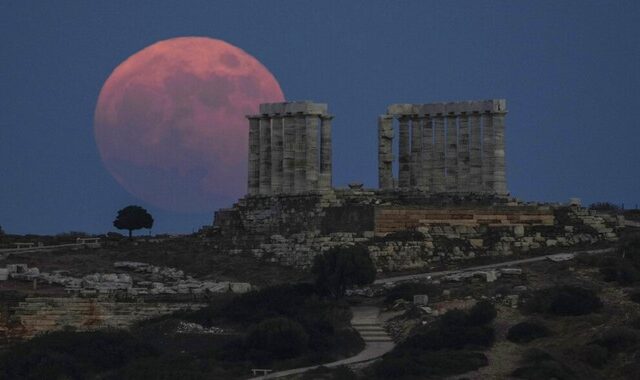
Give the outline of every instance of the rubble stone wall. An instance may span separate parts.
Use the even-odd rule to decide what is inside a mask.
[[[465,196],[400,192],[369,191],[357,189],[337,191],[320,195],[306,195],[271,197],[246,197],[232,208],[218,212],[214,223],[220,251],[232,254],[246,251],[259,259],[288,266],[307,268],[312,265],[314,256],[334,247],[361,243],[367,246],[375,263],[380,271],[393,271],[424,267],[486,255],[507,255],[552,247],[572,247],[617,239],[616,229],[622,225],[620,220],[579,207],[543,204],[525,204],[509,198],[469,194]],[[407,231],[418,231],[417,235],[403,234]]]
[[[172,313],[181,310],[196,310],[207,305],[200,303],[130,302],[119,302],[94,298],[64,297],[57,298],[39,297],[25,299],[6,314],[1,316],[0,335],[4,344],[25,339],[29,339],[39,334],[58,330],[69,329],[77,331],[89,331],[107,328],[121,328],[126,329],[136,322]]]

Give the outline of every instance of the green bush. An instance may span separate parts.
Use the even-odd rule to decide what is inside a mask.
[[[264,320],[250,329],[245,340],[245,347],[252,355],[253,361],[259,364],[269,364],[274,360],[280,360],[292,358],[303,354],[307,351],[308,347],[309,338],[303,327],[298,323],[292,320],[281,317]]]
[[[120,331],[99,331],[95,332],[54,332],[37,337],[32,340],[16,346],[3,354],[0,358],[1,378],[18,379],[83,379],[92,374],[96,374],[104,371],[122,368],[127,365],[130,361],[154,355],[156,351],[145,343],[138,340],[128,332]]]
[[[467,324],[474,326],[479,326],[487,324],[493,321],[497,315],[496,307],[490,301],[486,300],[481,300],[469,310],[467,317]]]
[[[488,364],[488,360],[484,354],[477,352],[462,350],[458,350],[452,351],[445,350],[441,351],[425,351],[417,353],[395,353],[385,355],[382,360],[373,365],[373,370],[376,378],[385,380],[390,379],[403,379],[430,378],[435,376],[442,377],[464,373],[475,370]]]
[[[304,380],[357,380],[357,375],[348,367],[343,365],[333,368],[322,366],[316,368],[305,372],[302,378]]]
[[[462,349],[468,347],[477,347],[486,348],[491,346],[495,339],[494,329],[488,325],[496,316],[495,308],[490,302],[482,301],[477,304],[467,312],[458,309],[450,310],[443,315],[438,322],[420,329],[413,335],[409,337],[397,347],[398,350],[410,352],[417,350],[449,350]]]
[[[632,221],[640,221],[640,209],[630,209],[632,210],[627,210],[623,212],[624,218]]]
[[[607,348],[594,344],[589,344],[579,349],[579,356],[582,361],[595,368],[601,368],[608,362],[609,352]]]
[[[390,304],[399,299],[403,299],[412,302],[413,300],[413,296],[419,294],[426,294],[431,298],[440,294],[440,291],[438,287],[432,284],[417,282],[407,282],[395,286],[388,291],[385,300],[385,304]]]
[[[574,286],[564,285],[566,286],[558,286],[539,290],[533,293],[533,297],[525,303],[525,310],[529,312],[538,313],[544,313],[561,316],[575,316],[588,314],[599,310],[602,306],[602,302],[593,290]]]
[[[337,247],[330,249],[324,253],[315,256],[313,266],[311,270],[315,277],[316,287],[321,294],[330,296],[334,298],[339,298],[343,297],[347,288],[356,285],[364,285],[372,283],[375,279],[376,273],[376,269],[370,257],[367,247],[361,245],[351,246]]]
[[[533,349],[526,351],[523,355],[523,362],[524,366],[517,369],[512,373],[512,377],[531,380],[545,380],[549,379],[568,380],[577,379],[575,372],[564,364],[554,358],[546,352],[538,349]]]
[[[626,259],[619,259],[614,262],[607,265],[603,265],[599,270],[602,276],[604,281],[609,282],[617,281],[620,284],[624,286],[633,284],[640,281],[640,272],[630,260]]]
[[[548,328],[541,323],[537,321],[524,321],[513,326],[509,329],[506,337],[509,341],[517,343],[527,343],[533,340],[543,337],[549,336],[550,332]]]
[[[603,333],[593,341],[593,344],[606,348],[610,352],[624,352],[637,347],[640,342],[640,331],[625,327],[615,327]]]

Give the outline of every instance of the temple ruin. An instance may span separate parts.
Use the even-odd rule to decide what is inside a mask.
[[[248,192],[249,196],[262,195],[294,194],[298,193],[331,190],[332,183],[331,121],[333,117],[327,113],[327,104],[303,101],[299,102],[271,103],[260,104],[260,114],[247,116],[249,123],[249,145]]]
[[[378,118],[378,170],[380,190],[391,191],[412,189],[432,193],[481,193],[507,195],[504,141],[506,102],[503,98],[493,100],[422,104],[394,104],[389,106],[386,114]],[[260,114],[247,116],[249,124],[248,196],[276,196],[282,194],[298,194],[332,190],[332,155],[331,125],[333,116],[327,113],[327,104],[307,101],[260,104]],[[398,177],[394,178],[394,119],[398,125]]]
[[[505,133],[506,101],[502,99],[422,104],[393,104],[377,119],[379,188],[369,189],[357,185],[336,189],[332,185],[331,133],[332,119],[326,104],[307,101],[261,104],[258,114],[248,116],[249,130],[248,194],[231,207],[217,211],[210,231],[216,250],[232,254],[245,253],[266,261],[305,268],[312,264],[314,256],[336,246],[359,244],[366,246],[379,270],[388,271],[422,268],[479,256],[493,256],[616,240],[621,221],[581,207],[573,201],[566,205],[521,201],[508,195],[505,171]],[[376,118],[372,118],[373,134]]]
[[[378,152],[379,172],[379,186],[381,190],[410,189],[418,189],[435,193],[454,192],[491,193],[506,195],[504,135],[506,108],[506,102],[503,98],[494,100],[423,104],[395,104],[388,107],[386,114],[379,117],[378,122],[379,148]],[[394,136],[393,120],[399,121],[399,162],[398,179],[394,178],[392,170],[394,159],[392,148]]]

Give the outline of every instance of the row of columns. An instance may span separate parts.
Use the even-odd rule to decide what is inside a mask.
[[[333,116],[326,114],[326,104],[306,102],[289,102],[285,103],[268,103],[260,105],[261,115],[248,115],[249,125],[249,145],[248,190],[249,196],[266,195],[289,194],[330,190],[332,185],[331,121]]]
[[[424,104],[420,105],[400,104],[390,106],[387,113],[379,117],[379,185],[381,189],[419,189],[435,193],[448,192],[467,192],[507,194],[505,171],[504,138],[506,107],[506,101],[502,99],[495,100],[451,103]],[[394,178],[393,171],[394,157],[393,153],[394,119],[398,119],[399,139],[398,178]]]

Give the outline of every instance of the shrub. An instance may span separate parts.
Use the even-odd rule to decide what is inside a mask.
[[[631,328],[638,330],[640,330],[640,316],[638,316],[629,321],[628,324]]]
[[[620,246],[620,250],[626,260],[629,260],[635,268],[640,270],[640,237],[634,237],[623,241]]]
[[[0,357],[1,378],[71,378],[75,379],[86,378],[91,374],[124,367],[129,361],[139,358],[154,355],[155,351],[145,343],[139,341],[129,333],[122,331],[99,331],[78,333],[70,332],[55,332],[43,335],[15,347]]]
[[[386,354],[383,359],[375,364],[373,369],[377,379],[402,379],[427,378],[435,376],[441,377],[454,375],[464,373],[475,370],[488,364],[488,361],[485,355],[481,353],[463,350],[451,351],[443,350],[445,351],[427,351],[416,353]]]
[[[419,294],[426,294],[431,298],[440,294],[440,291],[436,285],[418,282],[408,282],[397,285],[388,291],[385,299],[385,303],[389,304],[399,299],[403,299],[412,302],[413,300],[413,296]]]
[[[481,300],[469,310],[467,318],[467,324],[474,326],[479,326],[487,324],[493,321],[497,315],[496,307],[490,301],[486,300]]]
[[[304,380],[319,380],[323,379],[330,380],[356,380],[358,376],[348,367],[343,365],[333,368],[322,366],[316,368],[305,372],[302,378]]]
[[[535,321],[524,321],[513,326],[509,329],[506,337],[509,341],[517,343],[527,343],[533,340],[550,335],[550,332],[548,328],[539,322]]]
[[[425,240],[425,236],[422,232],[415,230],[403,230],[390,233],[381,238],[381,241],[385,242],[394,241],[399,241],[403,242],[412,241],[420,241]]]
[[[512,376],[517,378],[533,380],[552,379],[564,380],[577,379],[574,371],[558,361],[546,352],[538,349],[533,349],[526,351],[523,355],[523,362],[524,366],[517,369],[512,373]]]
[[[599,270],[603,277],[603,280],[607,282],[617,281],[620,285],[630,285],[640,281],[640,272],[630,260],[626,259],[618,259],[611,264],[602,266]]]
[[[495,316],[495,309],[492,304],[479,303],[468,312],[456,309],[446,312],[437,323],[426,327],[408,338],[398,346],[399,350],[409,351],[418,350],[424,350],[461,349],[467,347],[480,347],[484,348],[489,347],[493,344],[495,337],[493,328],[487,325]]]
[[[631,328],[623,327],[616,327],[606,331],[593,341],[593,344],[606,348],[610,352],[623,352],[628,350],[637,346],[640,341],[640,332]]]
[[[589,209],[604,212],[616,214],[620,212],[621,208],[618,206],[609,202],[595,202],[597,203],[592,203],[589,207]]]
[[[589,344],[579,349],[579,356],[582,361],[595,368],[602,368],[606,364],[608,360],[609,352],[607,348],[594,344]]]
[[[347,288],[356,285],[364,285],[372,283],[375,279],[376,269],[371,259],[367,248],[360,245],[355,246],[335,247],[320,255],[315,256],[312,271],[316,279],[316,287],[322,294],[331,296],[335,298],[341,298],[344,294]]]
[[[633,209],[629,210],[625,210],[623,214],[625,218],[626,219],[634,221],[640,221],[640,209]]]
[[[309,338],[303,327],[298,323],[292,320],[285,318],[280,317],[266,320],[251,328],[247,335],[245,342],[246,348],[250,351],[254,352],[254,361],[260,364],[268,363],[275,359],[279,360],[291,358],[297,356],[306,351]]]
[[[594,291],[589,289],[566,285],[568,286],[560,286],[538,290],[534,293],[532,298],[525,304],[525,310],[529,312],[540,313],[545,313],[562,316],[575,316],[588,314],[601,309],[602,303]]]

